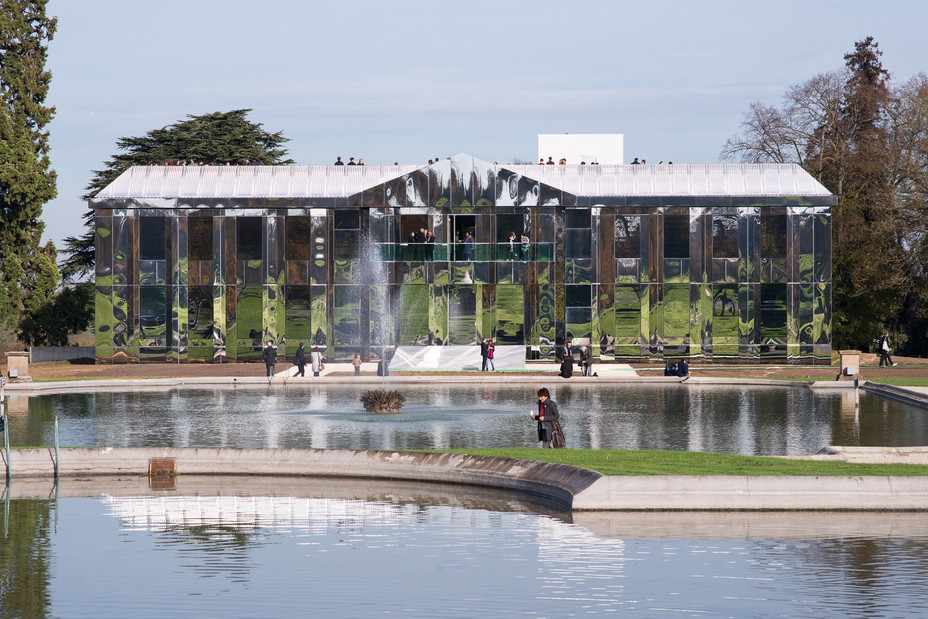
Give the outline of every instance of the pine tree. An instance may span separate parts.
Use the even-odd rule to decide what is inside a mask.
[[[187,164],[219,165],[252,162],[262,165],[281,165],[292,164],[283,145],[287,140],[281,132],[267,133],[260,125],[246,120],[250,109],[241,109],[227,112],[216,112],[199,116],[188,115],[186,120],[152,131],[140,137],[125,137],[117,140],[117,146],[121,152],[107,161],[104,170],[96,170],[83,199],[90,199],[130,167],[144,165]],[[65,238],[66,252],[70,254],[62,266],[64,277],[69,278],[92,272],[95,260],[92,210],[83,215],[88,230],[83,236]]]
[[[17,324],[27,310],[31,295],[36,294],[45,299],[54,292],[58,282],[48,281],[46,265],[49,250],[54,254],[54,246],[39,250],[44,226],[40,219],[43,205],[56,196],[56,175],[50,168],[47,125],[55,111],[44,104],[51,77],[45,69],[47,45],[56,30],[56,20],[46,18],[46,0],[2,0],[0,15],[0,324]],[[34,277],[37,272],[43,273],[43,277]]]

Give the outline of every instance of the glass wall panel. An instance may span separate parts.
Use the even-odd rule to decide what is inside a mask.
[[[263,286],[241,286],[236,288],[236,301],[233,307],[235,324],[234,355],[238,361],[258,360],[264,345],[264,315]]]
[[[712,214],[712,258],[738,258],[738,220],[736,215]]]
[[[285,226],[286,228],[285,256],[287,260],[303,260],[307,261],[311,259],[312,249],[312,221],[310,217],[306,216],[289,216],[286,220]]]
[[[615,217],[615,254],[616,258],[640,259],[641,255],[641,217],[637,215],[623,215],[617,214]]]
[[[325,349],[331,340],[328,316],[328,300],[326,286],[310,286],[311,302],[311,312],[312,346]]]
[[[333,320],[334,332],[334,346],[339,347],[360,346],[360,286],[335,285],[334,290]]]
[[[309,344],[312,333],[311,293],[310,286],[287,286],[286,291],[286,310],[285,324],[287,339],[291,345],[296,346],[301,342]]]
[[[496,336],[498,344],[513,345],[521,345],[525,344],[524,323],[524,295],[522,286],[516,285],[497,285],[496,290],[496,304],[497,326]]]
[[[209,216],[188,217],[188,259],[191,261],[212,261],[213,255],[213,218]]]
[[[663,296],[663,337],[669,343],[678,344],[684,338],[689,336],[689,321],[690,294],[688,285],[669,285],[664,285]]]
[[[155,347],[162,348],[166,346],[169,334],[169,309],[167,303],[166,290],[165,286],[140,286],[139,291],[139,304],[140,312],[139,319],[140,345],[146,347]]]
[[[467,345],[477,343],[476,327],[477,301],[475,286],[459,285],[451,285],[449,289],[449,338],[451,344],[460,345]]]
[[[379,355],[384,346],[393,346],[396,340],[395,327],[398,312],[394,311],[394,302],[395,286],[384,284],[370,286],[369,299],[369,339],[372,350]]]
[[[189,286],[188,291],[188,305],[187,314],[189,347],[205,347],[211,350],[213,345],[213,313],[214,309],[213,298],[213,286]]]
[[[787,284],[761,284],[761,293],[759,319],[760,353],[766,356],[785,356],[788,338],[787,321]]]
[[[570,307],[565,309],[566,337],[576,339],[580,338],[588,340],[592,335],[592,308],[588,306],[586,307]]]
[[[733,357],[738,355],[739,331],[738,286],[733,285],[713,285],[712,290],[713,299],[711,328],[712,334],[712,350],[713,356],[726,357]]]
[[[429,315],[429,308],[430,302],[429,295],[430,287],[426,285],[405,285],[400,288],[400,345],[415,345],[427,342],[427,335],[430,328]],[[441,328],[436,327],[439,333]]]

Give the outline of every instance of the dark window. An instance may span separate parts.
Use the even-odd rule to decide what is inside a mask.
[[[344,230],[344,229],[355,230],[360,228],[360,209],[334,209],[334,225],[335,229]]]
[[[591,285],[567,285],[565,288],[565,307],[590,307],[592,301],[591,296]]]
[[[615,221],[615,243],[616,247],[615,251],[616,258],[640,258],[641,254],[640,225],[640,216],[627,216],[617,215]]]
[[[787,235],[787,215],[778,213],[762,214],[761,219],[761,255],[766,258],[771,258],[786,257]]]
[[[591,259],[591,234],[589,229],[569,229],[565,231],[565,259]]]
[[[140,240],[139,244],[141,260],[164,260],[166,253],[166,221],[165,217],[140,217]]]
[[[591,210],[587,208],[566,208],[566,228],[584,228],[589,229],[591,226]]]
[[[311,217],[305,216],[294,216],[286,218],[286,235],[285,258],[289,260],[310,260],[312,245],[312,222]]]
[[[213,257],[213,221],[212,217],[192,217],[188,219],[188,258],[191,260],[211,260]]]
[[[359,232],[356,230],[349,230],[345,231],[342,230],[335,232],[334,239],[333,257],[337,260],[342,260],[359,259],[360,255],[360,243]]]
[[[262,217],[239,217],[237,220],[237,259],[246,261],[262,259]]]
[[[733,215],[713,215],[712,222],[713,243],[712,254],[714,258],[738,258],[738,224],[737,217]]]
[[[664,258],[689,258],[689,216],[687,212],[681,213],[668,213],[664,215]]]

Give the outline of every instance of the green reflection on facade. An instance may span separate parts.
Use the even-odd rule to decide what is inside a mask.
[[[569,336],[591,345],[595,354],[618,360],[660,359],[666,356],[831,363],[831,196],[752,196],[621,194],[612,183],[612,193],[582,195],[583,182],[566,190],[539,179],[550,172],[534,166],[495,166],[464,155],[428,167],[395,171],[368,168],[368,184],[332,197],[324,193],[278,199],[226,197],[212,200],[208,208],[188,208],[197,201],[189,197],[155,199],[129,195],[94,200],[97,253],[96,282],[97,360],[108,362],[258,360],[263,342],[270,339],[294,350],[300,341],[323,347],[329,359],[369,358],[385,345],[474,344],[480,337],[495,337],[500,345],[525,346],[527,353],[547,353]],[[600,170],[559,169],[562,176],[589,174],[631,175],[631,166],[605,166]],[[321,167],[312,173],[340,178],[341,170]],[[416,236],[423,227],[437,235],[432,244]],[[729,166],[729,173],[753,174],[751,166]],[[330,187],[316,177],[309,177],[305,187]],[[696,174],[689,166],[678,166],[675,175]],[[233,168],[218,174],[248,174]]]

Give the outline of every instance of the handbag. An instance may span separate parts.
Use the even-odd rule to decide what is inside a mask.
[[[552,446],[555,448],[564,448],[566,445],[566,438],[560,424],[556,419],[553,423]]]

